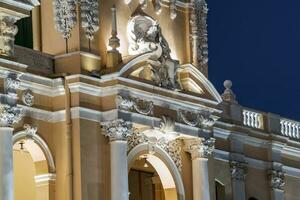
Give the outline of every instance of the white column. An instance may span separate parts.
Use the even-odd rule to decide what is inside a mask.
[[[110,142],[111,156],[111,191],[112,189],[111,198],[113,200],[128,200],[128,195],[129,191],[128,186],[128,174],[127,153],[127,142],[125,141],[120,140],[117,140]]]
[[[103,134],[108,137],[109,137],[110,141],[111,159],[111,200],[128,200],[129,189],[128,182],[128,174],[127,151],[127,137],[132,134],[132,124],[121,119],[116,120],[112,121],[103,125]]]
[[[213,197],[210,196],[210,190],[213,188],[210,188],[209,180],[208,157],[209,155],[213,153],[214,147],[214,139],[212,138],[207,140],[202,138],[198,138],[194,139],[191,139],[185,140],[185,151],[189,152],[191,154],[192,162],[193,187],[193,200],[209,200]]]
[[[3,200],[13,200],[13,155],[12,138],[13,128],[7,127],[0,127],[0,199]]]
[[[16,92],[19,86],[18,74],[11,73],[6,76],[4,87],[5,85],[5,94],[2,94],[2,98],[0,100],[0,200],[13,200],[13,194],[14,190],[13,185],[13,146],[12,141],[13,129],[12,127],[16,124],[22,119],[23,115],[22,109],[18,107],[16,103],[18,98]]]
[[[231,168],[232,184],[233,196],[233,200],[244,200],[246,199],[245,190],[245,176],[246,168],[244,164],[245,163],[234,162],[236,161],[232,162],[231,163]]]
[[[284,173],[281,171],[273,170],[270,172],[271,182],[271,199],[274,200],[284,200],[284,181]]]

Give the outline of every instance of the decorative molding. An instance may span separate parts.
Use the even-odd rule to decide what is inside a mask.
[[[190,153],[192,158],[193,159],[204,158],[208,158],[209,156],[209,155],[213,154],[214,150],[215,139],[213,138],[193,138],[189,139],[185,139],[184,142],[184,149],[185,151]]]
[[[33,106],[34,102],[34,96],[31,90],[29,89],[28,89],[24,91],[22,95],[22,100],[24,104],[30,107]]]
[[[102,123],[102,127],[103,135],[107,137],[109,137],[110,141],[112,141],[121,140],[126,141],[129,136],[133,134],[132,123],[127,121],[125,121],[122,119],[117,119],[107,123]]]
[[[154,106],[152,101],[148,101],[138,98],[127,96],[129,97],[118,95],[116,100],[119,107],[119,109],[130,111],[135,111],[138,113],[145,115],[150,115],[154,112],[153,111]]]
[[[231,176],[234,181],[244,181],[245,179],[247,168],[246,169],[246,164],[244,163],[239,162],[235,161],[231,161],[230,164],[230,168]]]

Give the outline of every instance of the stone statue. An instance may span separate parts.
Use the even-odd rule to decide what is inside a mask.
[[[128,49],[130,55],[138,55],[149,52],[153,52],[153,56],[151,58],[148,62],[150,64],[152,73],[151,78],[156,84],[162,87],[170,89],[174,89],[178,88],[176,71],[179,66],[179,62],[171,58],[170,54],[171,50],[164,36],[163,36],[161,28],[157,21],[152,18],[148,16],[142,15],[135,15],[130,21],[127,28],[129,43],[129,51]]]

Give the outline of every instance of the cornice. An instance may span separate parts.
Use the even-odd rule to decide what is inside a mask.
[[[251,158],[247,157],[245,157],[245,161],[247,164],[247,166],[255,169],[262,170],[268,170],[272,168],[272,162],[269,162]],[[229,152],[217,149],[215,149],[213,154],[215,159],[218,160],[229,163],[230,161],[230,155],[231,153]],[[285,175],[297,177],[300,177],[300,169],[288,166],[283,165],[282,167],[282,171],[286,174]]]

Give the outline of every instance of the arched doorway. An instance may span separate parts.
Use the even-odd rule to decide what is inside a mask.
[[[158,146],[155,147],[153,152],[149,153],[149,145],[146,143],[139,145],[135,147],[130,151],[128,155],[129,177],[129,190],[130,194],[129,199],[132,200],[183,200],[185,199],[183,183],[181,177],[180,173],[175,164],[169,155],[163,149]]]
[[[50,151],[47,145],[43,139],[36,133],[37,129],[30,126],[26,124],[24,132],[23,130],[13,135],[13,151],[14,173],[14,199],[17,200],[25,199],[38,200],[49,200],[54,199],[55,169],[54,161]]]

